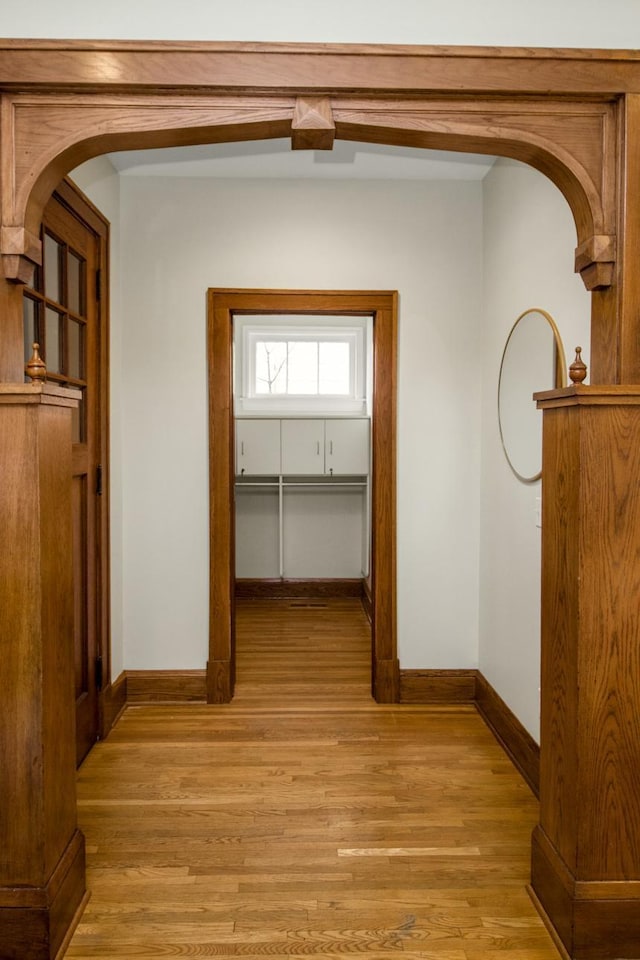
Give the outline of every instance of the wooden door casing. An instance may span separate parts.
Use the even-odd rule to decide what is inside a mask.
[[[235,678],[234,610],[235,569],[234,442],[232,364],[233,316],[242,314],[289,313],[373,316],[373,401],[371,443],[371,530],[372,694],[378,702],[397,702],[399,687],[396,622],[396,435],[397,293],[393,291],[333,291],[210,289],[208,295],[209,443],[210,466],[210,632],[207,671],[207,694],[209,702],[222,703],[232,700]],[[284,455],[281,470],[286,469]]]

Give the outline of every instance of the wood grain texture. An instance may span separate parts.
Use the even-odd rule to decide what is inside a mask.
[[[208,292],[208,309],[209,441],[210,569],[209,660],[207,666],[207,686],[209,702],[227,702],[233,695],[233,683],[235,650],[233,633],[235,556],[235,508],[233,492],[234,434],[233,425],[232,372],[232,325],[228,310],[214,298],[213,291]]]
[[[632,101],[640,92],[640,61],[631,52],[380,46],[220,44],[89,44],[39,42],[32,46],[0,45],[1,128],[6,169],[2,173],[2,217],[5,275],[22,281],[39,257],[32,244],[44,205],[55,186],[70,169],[93,156],[118,149],[291,136],[304,139],[307,121],[315,137],[337,136],[342,139],[509,156],[537,167],[559,187],[570,205],[577,225],[580,269],[590,290],[616,281],[623,296],[595,296],[592,382],[602,382],[640,370],[640,350],[633,333],[633,253],[636,237],[637,110]],[[612,260],[615,236],[631,262],[629,272]]]
[[[476,683],[477,671],[457,669],[445,670],[413,670],[400,669],[400,703],[446,703],[450,704],[474,702],[476,695]]]
[[[71,411],[76,393],[42,385],[5,388],[0,394],[0,461],[2,465],[2,496],[0,500],[0,523],[5,541],[0,556],[0,635],[2,639],[2,669],[0,673],[0,697],[5,715],[13,721],[0,725],[0,781],[3,785],[3,801],[0,807],[0,955],[18,959],[34,923],[39,932],[33,944],[38,958],[52,958],[64,935],[66,918],[74,913],[84,893],[83,838],[76,830],[71,565]],[[64,888],[64,898],[57,899],[57,892]]]
[[[261,957],[401,956],[417,960],[558,960],[558,955],[527,894],[529,834],[537,815],[537,803],[472,707],[378,705],[369,696],[369,627],[358,600],[336,600],[317,610],[282,603],[238,603],[236,696],[231,704],[128,708],[107,742],[97,745],[81,769],[78,783],[81,824],[87,835],[91,898],[66,955],[71,960],[175,956]]]
[[[41,888],[0,889],[0,956],[5,960],[57,960],[65,943],[67,932],[78,921],[81,908],[86,901],[85,879],[84,837],[77,829],[47,884]]]
[[[473,703],[485,722],[536,796],[539,796],[540,768],[540,750],[538,745],[480,671],[474,670],[400,670],[400,703],[444,703],[448,704],[463,703]]]
[[[640,389],[619,387],[617,399],[611,390],[583,389],[544,401],[544,439],[542,629],[541,773],[540,829],[534,838],[533,887],[563,939],[571,956],[594,957],[640,956],[637,918],[640,914],[640,729],[636,707],[640,695],[640,654],[637,641],[640,624],[637,598],[639,589],[640,495],[635,478],[640,467]]]
[[[540,792],[540,748],[515,715],[482,674],[478,672],[476,682],[475,701],[477,709],[534,793],[537,798]]]
[[[311,149],[331,150],[335,139],[335,125],[332,113],[331,103],[328,98],[298,97],[295,104],[292,122],[292,150]]]
[[[363,593],[363,582],[361,578],[343,579],[326,578],[322,579],[295,579],[291,578],[265,579],[235,578],[235,599],[270,599],[351,597],[360,598]]]
[[[233,474],[232,322],[234,313],[305,313],[373,316],[373,349],[372,474],[371,479],[372,501],[372,662],[371,679],[374,696],[381,702],[396,702],[398,695],[398,674],[396,626],[396,388],[397,345],[397,293],[381,291],[310,291],[211,289],[208,295],[208,326],[210,497],[210,586],[211,596],[209,672],[215,671],[208,682],[209,702],[226,702],[233,694],[234,655],[233,651],[235,572]]]
[[[207,702],[207,689],[206,670],[193,670],[129,670],[125,672],[126,684],[126,704],[164,702]]]
[[[354,88],[388,93],[410,89],[418,92],[503,91],[505,87],[527,93],[583,93],[640,92],[640,59],[636,50],[536,49],[529,47],[485,47],[441,45],[190,42],[162,41],[2,40],[0,47],[0,88],[8,90],[22,89],[47,90],[58,88],[87,91],[199,87],[209,89],[233,88],[261,90],[279,88],[286,82],[297,88],[322,93],[326,90],[326,70],[331,67],[334,87],[350,92]],[[110,56],[105,67],[104,53]]]
[[[109,682],[103,690],[102,699],[101,734],[101,739],[105,739],[108,735],[114,724],[125,707],[127,700],[127,676],[123,670],[113,683]]]

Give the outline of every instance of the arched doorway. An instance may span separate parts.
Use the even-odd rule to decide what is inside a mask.
[[[65,173],[81,161],[109,150],[292,135],[293,147],[327,149],[335,138],[500,154],[531,163],[556,183],[571,205],[578,233],[576,265],[593,294],[591,386],[547,398],[545,542],[543,554],[543,716],[541,820],[534,842],[533,886],[573,957],[640,955],[639,900],[640,818],[638,807],[636,585],[640,514],[635,486],[639,391],[640,371],[640,339],[637,334],[640,275],[636,262],[640,238],[640,69],[634,58],[576,53],[402,48],[253,47],[214,45],[40,44],[26,42],[0,45],[3,97],[1,250],[5,280],[0,286],[3,321],[0,356],[3,407],[2,452],[11,469],[5,497],[6,527],[4,621],[9,638],[2,689],[10,718],[0,752],[7,767],[8,805],[22,812],[18,822],[3,822],[0,838],[8,856],[0,869],[0,912],[10,916],[7,956],[38,917],[42,957],[54,954],[85,891],[81,837],[76,828],[72,764],[64,747],[70,736],[65,646],[71,598],[66,565],[52,531],[69,531],[68,426],[73,400],[48,388],[23,385],[20,282],[26,281],[40,256],[37,228],[45,201]]]

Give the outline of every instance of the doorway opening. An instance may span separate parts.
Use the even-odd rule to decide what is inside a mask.
[[[371,693],[378,702],[395,702],[398,698],[399,674],[396,643],[395,476],[397,313],[397,293],[381,291],[273,291],[210,289],[208,303],[209,435],[210,463],[210,638],[207,671],[207,693],[209,702],[228,702],[233,696],[236,666],[235,643],[236,549],[235,501],[236,473],[241,485],[247,484],[246,476],[265,477],[264,483],[277,481],[280,506],[285,476],[298,485],[297,496],[308,474],[321,470],[298,461],[301,433],[321,429],[322,435],[307,437],[312,458],[322,462],[322,486],[332,482],[340,469],[344,475],[360,477],[370,501],[370,558],[357,589],[363,591],[371,622]],[[370,465],[349,463],[340,467],[337,460],[338,443],[330,426],[328,443],[325,418],[299,419],[285,425],[285,434],[291,434],[296,457],[283,468],[282,425],[284,417],[271,417],[271,432],[278,442],[264,444],[278,460],[276,475],[273,464],[266,466],[261,454],[256,462],[249,462],[249,440],[243,460],[241,439],[239,470],[236,449],[233,368],[234,318],[288,316],[355,318],[371,318],[371,402]],[[352,417],[350,426],[361,434],[364,423],[369,456],[368,419]],[[283,581],[283,544],[279,540],[279,582]],[[253,432],[264,438],[266,419]],[[344,433],[346,420],[340,420],[339,434]],[[345,442],[353,449],[353,438]],[[283,399],[277,407],[283,411]]]

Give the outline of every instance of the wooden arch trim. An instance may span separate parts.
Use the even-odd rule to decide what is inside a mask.
[[[397,656],[396,610],[396,431],[397,293],[382,291],[316,291],[209,289],[208,296],[209,455],[210,475],[210,613],[209,660],[207,666],[207,701],[220,704],[232,699],[235,679],[234,619],[235,558],[234,553],[234,448],[232,350],[234,314],[279,313],[373,316],[373,361],[371,563],[372,648],[372,694],[378,702],[397,702],[399,695],[399,666]]]
[[[628,127],[638,113],[629,106],[640,94],[640,54],[627,51],[565,51],[483,48],[330,45],[25,41],[0,41],[0,155],[2,159],[0,247],[5,278],[25,283],[41,255],[36,231],[44,204],[60,179],[80,162],[110,150],[291,136],[294,148],[330,148],[334,138],[504,155],[531,164],[555,181],[571,207],[577,227],[576,267],[588,288],[606,294],[598,299],[591,364],[593,382],[634,382],[640,378],[640,346],[628,326],[634,322],[629,291],[620,288],[621,261],[640,241],[640,214],[624,215],[624,182],[637,159],[636,132]],[[21,359],[16,341],[3,345],[0,379],[20,380]]]
[[[594,237],[611,236],[615,231],[615,185],[608,173],[616,153],[616,106],[608,101],[583,104],[558,100],[531,101],[462,99],[455,101],[398,101],[322,99],[326,115],[317,114],[315,130],[302,130],[301,114],[309,116],[308,102],[300,97],[265,98],[208,96],[204,98],[128,96],[115,99],[96,95],[58,98],[21,96],[5,104],[5,128],[12,158],[14,187],[3,199],[2,255],[39,263],[37,232],[42,207],[63,175],[85,159],[120,149],[222,142],[291,136],[294,148],[330,148],[336,135],[339,139],[505,155],[533,165],[552,179],[564,194],[574,214],[581,257],[576,269],[585,270],[592,262],[613,264],[614,243],[588,246]],[[611,283],[611,269],[595,283],[589,273],[588,289]],[[15,279],[21,279],[26,265],[14,262]],[[35,129],[49,134],[33,139]]]

